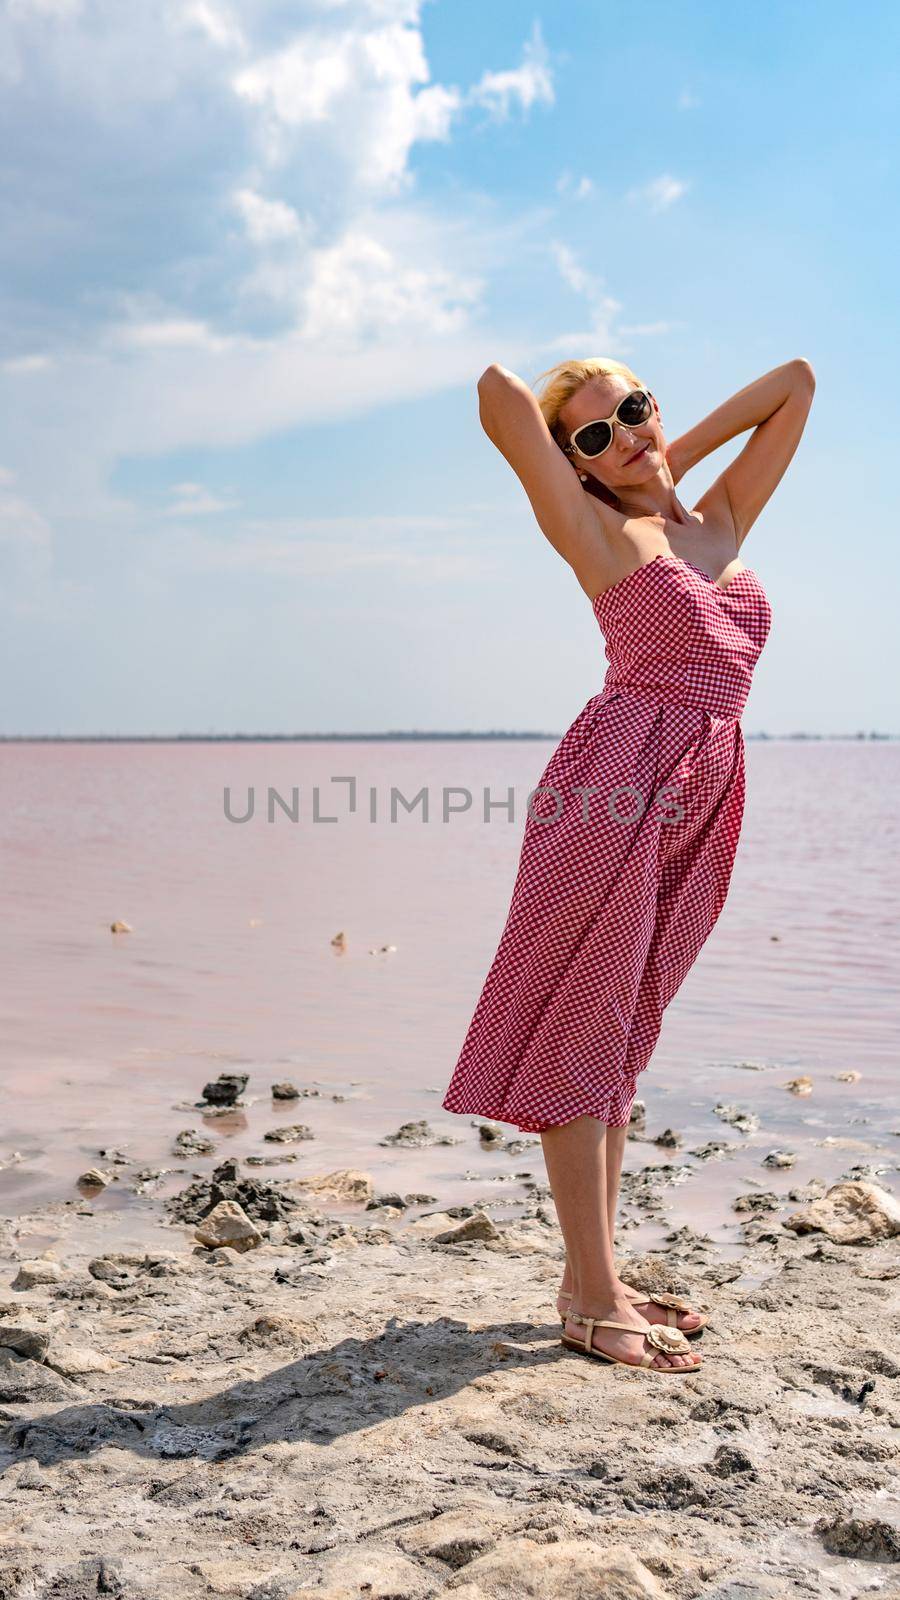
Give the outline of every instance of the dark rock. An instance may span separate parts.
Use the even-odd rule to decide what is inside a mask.
[[[858,1360],[869,1371],[892,1379],[900,1377],[900,1363],[885,1351],[880,1348],[858,1351]]]
[[[733,1208],[736,1212],[757,1214],[774,1211],[780,1208],[781,1202],[778,1196],[772,1192],[750,1192],[738,1196],[733,1202]]]
[[[417,1121],[404,1123],[394,1134],[386,1136],[379,1141],[380,1146],[397,1145],[414,1148],[432,1145],[452,1145],[462,1141],[449,1135],[441,1136],[434,1133],[425,1119]]]
[[[0,1348],[12,1351],[21,1358],[25,1358],[38,1362],[44,1361],[50,1344],[49,1334],[39,1329],[28,1328],[0,1321]]]
[[[382,1206],[390,1206],[400,1209],[407,1209],[408,1201],[398,1193],[387,1193],[374,1196],[366,1203],[365,1209],[375,1209]]]
[[[286,1081],[273,1084],[271,1088],[272,1097],[276,1099],[287,1100],[299,1098],[299,1092],[295,1085]]]
[[[178,1133],[173,1142],[173,1153],[178,1154],[201,1155],[212,1154],[216,1148],[216,1142],[207,1135],[195,1129],[187,1129]]]
[[[718,1159],[729,1153],[733,1153],[736,1147],[725,1141],[711,1140],[687,1153],[699,1160]]]
[[[518,1445],[504,1435],[490,1430],[465,1432],[463,1436],[468,1442],[510,1458],[518,1458],[521,1454]]]
[[[829,1553],[853,1558],[884,1562],[900,1562],[900,1531],[878,1519],[858,1519],[838,1516],[820,1518],[814,1525],[813,1531],[819,1535],[825,1548]]]
[[[661,1147],[672,1148],[678,1148],[683,1142],[683,1136],[671,1128],[667,1128],[656,1136],[653,1142]]]
[[[221,1073],[217,1080],[206,1084],[202,1091],[202,1098],[210,1104],[224,1106],[234,1105],[247,1086],[249,1075],[237,1073]]]
[[[732,1445],[722,1444],[716,1449],[712,1461],[707,1465],[707,1470],[717,1476],[724,1478],[739,1474],[750,1474],[755,1479],[756,1473],[752,1460],[745,1452]]]
[[[307,1125],[297,1124],[293,1125],[283,1125],[265,1132],[263,1136],[265,1141],[280,1143],[293,1143],[302,1140],[310,1140],[315,1137],[314,1133]]]
[[[481,1123],[478,1128],[479,1136],[482,1142],[487,1145],[502,1145],[505,1137],[503,1128],[499,1125],[488,1123]]]
[[[714,1113],[729,1124],[744,1133],[750,1133],[756,1131],[760,1124],[758,1115],[753,1112],[744,1110],[736,1105],[730,1104],[717,1103],[713,1108]]]
[[[663,1507],[675,1510],[695,1506],[704,1506],[709,1503],[710,1493],[698,1480],[698,1476],[676,1467],[659,1469],[649,1480],[641,1483],[635,1497],[636,1503],[654,1507]]]
[[[293,1218],[302,1203],[297,1198],[273,1184],[240,1175],[237,1161],[230,1159],[219,1164],[210,1177],[201,1179],[164,1201],[165,1208],[176,1222],[199,1223],[223,1200],[236,1201],[253,1221],[273,1221]]]
[[[636,1099],[632,1105],[628,1128],[628,1138],[637,1137],[643,1134],[646,1128],[646,1105],[642,1100]]]
[[[16,1404],[67,1400],[80,1392],[75,1385],[37,1361],[18,1357],[11,1349],[0,1349],[0,1402]]]

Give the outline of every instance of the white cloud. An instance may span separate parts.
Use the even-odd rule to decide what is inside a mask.
[[[676,325],[663,321],[628,324],[618,320],[623,304],[605,292],[603,279],[585,268],[570,247],[559,241],[553,241],[551,251],[561,276],[566,285],[587,302],[590,320],[587,327],[560,333],[539,347],[546,353],[569,353],[580,348],[595,354],[608,354],[615,350],[627,355],[630,339],[637,337],[653,337],[662,335]]]
[[[2,370],[12,374],[25,374],[50,370],[54,364],[52,358],[43,354],[35,353],[18,357],[10,358],[0,363]]]
[[[232,499],[224,499],[213,494],[203,485],[187,481],[173,485],[170,491],[177,498],[166,510],[166,516],[192,516],[207,515],[235,509],[240,502]]]
[[[476,85],[468,92],[468,103],[485,106],[497,120],[507,120],[514,102],[526,111],[536,104],[553,105],[554,93],[552,75],[548,65],[548,57],[538,20],[533,23],[532,35],[523,48],[524,59],[520,67],[498,71],[486,71]]]
[[[246,48],[246,41],[242,29],[227,8],[221,5],[214,5],[208,0],[186,0],[182,12],[182,22],[187,27],[194,27],[202,32],[216,45],[224,49],[242,50]]]
[[[495,337],[474,320],[490,275],[552,218],[552,208],[535,206],[502,223],[490,198],[463,187],[462,198],[431,207],[416,194],[410,160],[418,143],[448,140],[456,121],[476,106],[495,116],[553,101],[553,89],[538,28],[509,72],[487,72],[473,89],[432,82],[420,21],[423,0],[230,0],[143,0],[134,8],[116,0],[15,0],[0,21],[0,70],[11,82],[0,117],[21,136],[6,146],[18,187],[10,191],[11,240],[21,281],[51,252],[60,269],[45,300],[28,300],[5,334],[0,380],[7,421],[4,448],[19,477],[5,486],[6,545],[48,551],[51,526],[65,536],[69,567],[83,556],[87,572],[115,569],[152,514],[171,534],[234,509],[229,501],[198,484],[178,485],[163,517],[113,488],[115,472],[128,458],[248,444],[289,428],[365,413],[375,405],[426,397],[470,380],[497,354]],[[128,183],[107,182],[111,147]],[[78,277],[59,295],[58,282],[69,258]],[[506,359],[523,357],[507,335]]]
[[[686,181],[676,179],[666,173],[644,185],[636,187],[628,191],[626,198],[630,201],[645,204],[651,211],[656,212],[666,209],[678,200],[687,192],[689,185]]]
[[[233,197],[234,203],[241,215],[248,235],[255,243],[262,244],[299,237],[302,230],[300,218],[294,209],[284,201],[267,199],[247,187],[236,191]]]
[[[321,136],[305,146],[306,154],[324,146],[328,153],[329,177],[334,181],[336,161],[359,189],[397,190],[408,185],[407,161],[414,142],[447,139],[452,117],[463,101],[458,89],[431,86],[416,93],[416,85],[427,84],[430,76],[420,29],[394,19],[373,27],[364,19],[340,29],[301,28],[283,49],[261,57],[235,74],[231,82],[238,97],[257,111],[261,153],[271,165],[284,164],[297,149],[300,132]]]
[[[349,231],[335,245],[312,252],[310,281],[305,291],[301,334],[308,339],[377,336],[404,329],[443,337],[464,330],[470,306],[477,300],[484,285],[474,276],[465,277],[439,267],[411,264],[394,256],[382,243],[361,231]]]
[[[559,177],[556,184],[557,192],[564,195],[570,195],[577,200],[584,199],[594,192],[594,183],[587,175],[583,175],[577,181],[572,174],[566,170]]]
[[[198,320],[172,317],[156,321],[131,321],[111,325],[108,331],[110,342],[142,349],[182,349],[187,348],[214,351],[228,348],[229,340],[216,335],[207,324]]]

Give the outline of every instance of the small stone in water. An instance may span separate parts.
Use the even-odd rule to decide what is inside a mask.
[[[176,1154],[194,1154],[201,1155],[214,1153],[216,1146],[216,1142],[204,1134],[195,1129],[187,1129],[178,1133],[173,1142],[173,1149]]]
[[[502,1143],[504,1136],[503,1129],[495,1124],[481,1123],[478,1130],[481,1140],[485,1143]]]
[[[209,1103],[215,1105],[234,1105],[247,1086],[248,1080],[248,1074],[233,1073],[221,1073],[217,1080],[206,1084],[202,1091],[202,1097]]]
[[[790,1093],[799,1096],[805,1096],[811,1094],[813,1085],[812,1079],[808,1075],[804,1075],[788,1081],[785,1086]]]
[[[743,1132],[752,1132],[759,1128],[759,1118],[755,1113],[743,1111],[737,1106],[718,1103],[713,1109],[715,1114],[728,1123]]]
[[[765,1157],[762,1164],[768,1167],[777,1168],[792,1168],[796,1161],[796,1153],[782,1150],[772,1150]]]
[[[94,1188],[105,1188],[111,1180],[110,1175],[97,1168],[90,1168],[77,1179],[78,1184]]]

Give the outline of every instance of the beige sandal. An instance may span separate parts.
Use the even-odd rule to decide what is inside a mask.
[[[580,1353],[614,1364],[662,1373],[689,1373],[698,1370],[700,1362],[695,1358],[690,1365],[680,1366],[675,1365],[663,1366],[654,1365],[655,1355],[653,1351],[644,1351],[639,1362],[626,1361],[609,1355],[592,1346],[593,1331],[596,1326],[615,1328],[639,1334],[643,1331],[630,1323],[592,1318],[570,1311],[567,1319],[584,1325],[586,1330],[584,1343],[563,1333],[561,1340],[564,1346]],[[682,1330],[663,1324],[651,1324],[643,1336],[646,1342],[665,1354],[692,1354],[687,1338]]]
[[[687,1313],[693,1310],[689,1303],[678,1297],[668,1293],[650,1294],[639,1291],[629,1285],[625,1285],[626,1296],[635,1304],[655,1303],[666,1307],[666,1324],[658,1324],[678,1329],[678,1312]],[[708,1318],[701,1314],[702,1319],[694,1328],[677,1330],[689,1338],[693,1337],[701,1333],[708,1324]],[[572,1294],[567,1291],[559,1291],[557,1297],[571,1302]],[[561,1325],[565,1326],[566,1316],[560,1313]]]

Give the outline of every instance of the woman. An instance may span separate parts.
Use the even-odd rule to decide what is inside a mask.
[[[478,381],[481,424],[520,478],[544,535],[573,569],[604,635],[609,666],[601,693],[590,700],[554,751],[531,801],[507,921],[444,1100],[445,1110],[483,1115],[539,1133],[568,1257],[557,1307],[564,1325],[563,1343],[597,1358],[669,1373],[694,1371],[701,1360],[688,1342],[706,1323],[675,1296],[652,1299],[618,1279],[613,1254],[615,1215],[625,1138],[639,1073],[649,1062],[666,1008],[700,951],[724,904],[744,810],[744,745],[740,719],[754,667],[770,630],[771,610],[759,576],[737,554],[795,453],[811,406],[816,380],[808,360],[795,358],[748,385],[668,446],[657,401],[627,365],[600,358],[562,362],[550,370],[539,400],[515,374],[493,364]],[[674,487],[689,469],[734,436],[753,428],[749,441],[690,511],[680,503]]]

